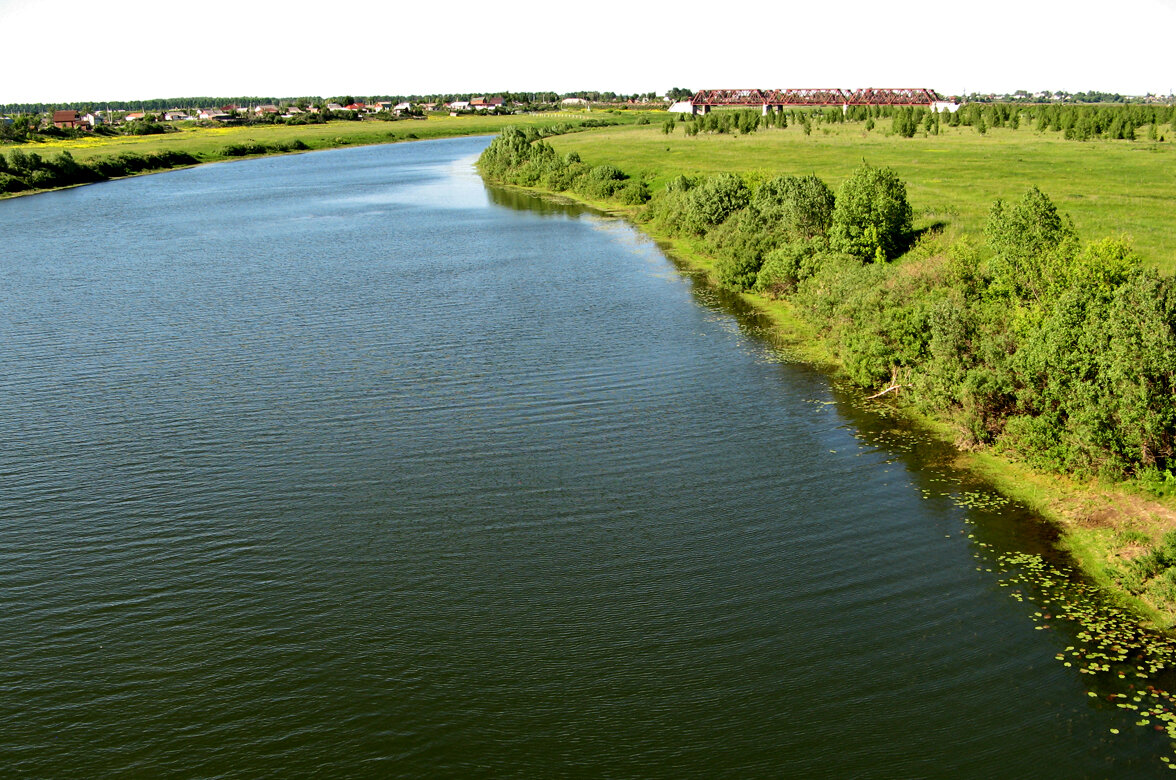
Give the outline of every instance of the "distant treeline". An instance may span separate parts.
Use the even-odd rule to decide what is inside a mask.
[[[316,105],[324,101],[319,97],[291,97],[283,98],[248,96],[229,97],[199,96],[197,97],[163,98],[127,101],[110,100],[72,101],[57,103],[18,103],[0,104],[0,114],[49,113],[56,110],[74,109],[84,113],[101,110],[159,112],[179,108],[214,108],[228,105],[245,106],[268,104],[295,104],[299,102]]]
[[[639,217],[666,235],[683,238],[716,260],[718,280],[727,287],[789,300],[815,324],[851,380],[864,388],[899,390],[920,409],[953,423],[964,447],[988,446],[1050,471],[1134,479],[1161,492],[1176,486],[1176,285],[1145,268],[1125,243],[1110,238],[1085,244],[1047,196],[1033,188],[1015,203],[994,202],[981,244],[968,238],[949,245],[934,229],[915,233],[905,186],[892,171],[863,165],[834,192],[816,176],[782,176],[753,184],[734,174],[677,178],[651,197],[644,185],[609,165],[588,166],[572,155],[561,158],[547,144],[515,131],[505,133],[485,150],[479,165],[489,179],[635,202],[649,198]]]
[[[1044,132],[1061,132],[1067,140],[1117,139],[1132,140],[1145,137],[1150,140],[1160,140],[1176,132],[1176,106],[1155,104],[1087,105],[1022,105],[1006,103],[967,103],[954,112],[934,112],[926,108],[887,106],[851,106],[845,111],[838,107],[808,109],[798,108],[764,114],[754,109],[717,110],[693,118],[679,113],[677,123],[683,124],[686,135],[702,133],[752,133],[762,128],[785,128],[798,125],[808,134],[815,126],[852,122],[863,123],[866,130],[874,130],[881,120],[889,120],[891,134],[908,137],[921,133],[934,136],[944,127],[970,127],[982,135],[990,128],[1005,127],[1016,129],[1023,125]],[[667,123],[666,132],[673,132],[674,126]]]
[[[1043,90],[1031,94],[1023,89],[1011,95],[1003,95],[969,94],[964,99],[968,102],[1001,103],[1005,102],[1024,103],[1057,102],[1084,104],[1141,102],[1154,98],[1150,95],[1144,97],[1123,95],[1118,93],[1109,93],[1097,91],[1088,91],[1072,93]]]

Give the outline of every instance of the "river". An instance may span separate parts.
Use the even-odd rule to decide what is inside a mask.
[[[1091,689],[1090,680],[1054,658],[1074,642],[1073,629],[1032,619],[1041,608],[1002,585],[1002,553],[1049,553],[1049,529],[949,467],[950,454],[774,346],[756,315],[686,272],[625,223],[483,185],[472,166],[487,138],[463,138],[224,163],[0,202],[0,774],[9,777],[173,776],[178,777],[1142,777],[1164,774],[1166,739]]]

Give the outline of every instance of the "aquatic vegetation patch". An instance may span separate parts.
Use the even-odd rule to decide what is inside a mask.
[[[1176,699],[1172,691],[1172,682],[1176,681],[1176,640],[1144,628],[1136,615],[1107,599],[1104,593],[1092,584],[1076,580],[1068,573],[1035,554],[1014,552],[998,555],[997,564],[1001,587],[1008,588],[1011,597],[1018,602],[1030,601],[1037,609],[1029,616],[1039,630],[1062,628],[1073,632],[1073,641],[1054,656],[1065,668],[1074,669],[1087,680],[1087,694],[1091,701],[1131,713],[1136,726],[1161,733],[1171,740],[1161,761],[1176,769]],[[1119,729],[1111,728],[1109,733],[1118,734]]]

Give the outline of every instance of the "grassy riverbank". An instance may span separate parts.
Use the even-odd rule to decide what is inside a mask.
[[[639,112],[617,112],[571,113],[566,112],[518,116],[430,116],[424,120],[378,121],[334,121],[323,124],[220,127],[201,127],[193,123],[183,123],[176,132],[139,136],[110,136],[94,135],[76,139],[53,139],[21,144],[0,144],[0,157],[33,154],[51,163],[65,153],[79,164],[102,164],[130,158],[174,160],[172,164],[151,166],[144,170],[128,169],[129,174],[146,173],[189,165],[292,152],[310,151],[356,145],[369,145],[497,133],[508,127],[545,127],[562,124],[575,128],[586,122],[631,123],[641,118]],[[60,188],[33,186],[30,190],[5,193],[0,186],[0,198]],[[121,173],[106,178],[118,178]]]
[[[1098,238],[1130,232],[1148,265],[1170,275],[1176,264],[1167,227],[1176,221],[1176,148],[1169,142],[1069,142],[1023,129],[983,134],[948,128],[939,136],[908,139],[862,131],[862,124],[833,125],[828,133],[805,134],[800,128],[762,130],[754,135],[687,136],[657,127],[618,128],[548,139],[556,154],[523,167],[535,187],[573,175],[563,193],[634,220],[680,259],[708,273],[718,283],[730,283],[732,252],[748,251],[744,239],[757,234],[721,221],[695,235],[666,221],[690,183],[666,185],[684,174],[702,182],[707,174],[736,173],[754,193],[774,176],[816,173],[836,188],[865,160],[893,168],[906,183],[914,216],[913,230],[925,236],[911,250],[883,265],[828,265],[814,274],[821,291],[799,289],[800,298],[747,290],[743,296],[773,318],[781,338],[804,359],[852,374],[867,396],[880,387],[862,379],[861,367],[846,364],[870,353],[872,339],[891,366],[891,381],[879,373],[872,381],[917,386],[890,396],[919,426],[960,447],[960,464],[985,476],[1007,494],[1031,506],[1060,526],[1063,544],[1092,579],[1160,629],[1176,627],[1176,508],[1169,485],[1115,477],[1077,477],[1059,464],[1042,470],[1028,465],[1043,458],[1023,446],[1032,438],[978,441],[958,400],[937,406],[919,391],[953,392],[956,388],[921,383],[921,377],[894,379],[932,357],[925,350],[905,364],[888,333],[869,332],[881,323],[918,330],[932,323],[917,301],[946,304],[940,311],[972,311],[1003,318],[1000,300],[990,298],[992,251],[985,245],[984,228],[995,199],[1015,201],[1032,185],[1056,197],[1059,211],[1072,214],[1080,237],[1092,242],[1084,258],[1108,249]],[[1010,306],[1030,317],[1056,317],[1060,312],[1052,301],[1012,296]],[[1045,421],[1030,414],[1043,400],[1033,396],[1008,418],[1023,427]],[[643,183],[653,198],[650,205],[617,205],[618,192],[636,190]],[[997,322],[999,338],[1035,332],[1014,316],[1011,327]],[[1065,271],[1065,291],[1087,284]],[[1095,315],[1084,328],[1097,333],[1103,322]],[[1043,319],[1035,329],[1049,337],[1051,320]],[[860,301],[840,310],[841,294]],[[1148,273],[1123,272],[1142,284]],[[1048,350],[1046,337],[1032,349]],[[875,319],[859,322],[862,312]]]

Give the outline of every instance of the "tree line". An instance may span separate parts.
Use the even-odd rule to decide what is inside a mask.
[[[0,195],[92,183],[140,173],[157,171],[197,164],[203,161],[199,156],[183,151],[163,151],[145,154],[124,153],[82,162],[75,160],[68,149],[48,159],[37,153],[15,148],[6,155],[0,154]],[[250,142],[228,144],[220,150],[218,157],[236,157],[294,152],[310,149],[303,141],[297,139],[289,142],[266,143]]]
[[[68,151],[63,151],[52,158],[43,158],[40,154],[16,148],[11,150],[6,157],[0,153],[0,193],[15,193],[38,189],[48,189],[97,182],[148,171],[164,170],[181,166],[197,164],[201,160],[190,153],[178,151],[163,151],[146,154],[126,153],[84,162],[76,161]]]
[[[880,121],[890,120],[890,134],[910,138],[917,134],[938,135],[943,127],[970,127],[980,134],[999,127],[1018,129],[1023,125],[1044,132],[1060,133],[1067,140],[1086,141],[1098,139],[1119,140],[1163,140],[1176,133],[1176,106],[1157,104],[1083,105],[1020,105],[1008,103],[968,103],[953,112],[937,112],[925,107],[895,106],[868,106],[792,108],[764,113],[757,109],[723,109],[692,117],[682,114],[665,124],[666,133],[674,133],[674,124],[684,124],[684,134],[692,136],[702,133],[752,133],[761,129],[799,127],[807,134],[815,127],[828,124],[861,123],[866,131],[873,131]]]

